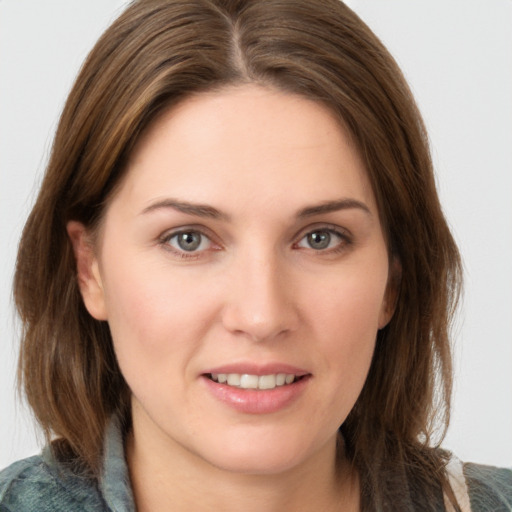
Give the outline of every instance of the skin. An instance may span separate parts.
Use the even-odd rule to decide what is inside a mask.
[[[355,510],[359,510],[357,477],[343,458],[336,464],[337,431],[358,398],[369,369],[377,331],[388,323],[393,312],[394,296],[387,248],[375,201],[362,160],[344,129],[324,106],[301,97],[253,85],[246,85],[190,97],[155,121],[133,151],[124,180],[108,206],[95,244],[81,223],[69,222],[68,229],[77,259],[80,286],[86,306],[93,317],[108,321],[120,367],[133,395],[133,431],[127,441],[127,454],[138,510],[188,510],[317,510]],[[249,361],[258,364],[285,363],[308,371],[308,381],[296,400],[275,412],[254,415],[239,411],[213,397],[205,385],[204,371],[222,365]],[[174,235],[178,231],[202,233],[197,251],[183,251]],[[169,200],[209,206],[201,211],[169,206]],[[311,244],[312,233],[331,239],[326,249]],[[334,202],[331,212],[315,207]]]

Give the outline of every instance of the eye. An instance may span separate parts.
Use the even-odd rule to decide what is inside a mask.
[[[209,238],[205,235],[197,231],[191,230],[183,231],[169,235],[164,241],[174,249],[179,252],[185,252],[189,253],[207,250],[212,244]]]
[[[312,249],[318,251],[322,251],[337,248],[347,243],[346,237],[332,229],[317,229],[306,234],[299,242],[297,246],[301,248]]]

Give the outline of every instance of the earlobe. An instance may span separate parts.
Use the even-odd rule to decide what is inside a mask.
[[[107,314],[103,286],[98,262],[90,235],[84,225],[77,221],[69,221],[67,224],[67,232],[72,245],[76,263],[77,276],[77,280],[84,303],[91,316],[98,320],[107,320]]]
[[[379,318],[378,328],[383,329],[391,320],[396,309],[399,293],[402,274],[402,268],[400,262],[397,257],[392,257],[389,268],[389,274],[387,286]]]

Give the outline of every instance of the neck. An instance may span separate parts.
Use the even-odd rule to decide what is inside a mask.
[[[171,510],[178,512],[193,510],[197,512],[216,510],[253,512],[260,511],[279,512],[284,509],[298,512],[315,510],[355,512],[359,510],[359,487],[357,475],[344,455],[342,441],[336,449],[336,442],[324,447],[318,454],[297,466],[281,472],[269,474],[256,474],[232,472],[214,466],[182,447],[173,446],[168,450],[152,438],[139,438],[135,424],[127,439],[126,450],[133,490],[138,512],[155,512]]]

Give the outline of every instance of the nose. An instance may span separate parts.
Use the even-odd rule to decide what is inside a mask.
[[[284,336],[297,328],[299,317],[298,310],[294,296],[293,280],[284,263],[274,256],[252,254],[250,257],[240,259],[229,274],[226,295],[227,299],[222,312],[222,321],[225,329],[234,334],[255,341],[262,341],[269,340]]]

